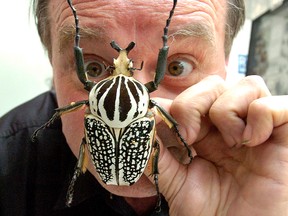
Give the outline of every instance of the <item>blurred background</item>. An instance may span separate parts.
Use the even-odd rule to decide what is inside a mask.
[[[0,116],[1,116],[16,106],[34,97],[47,90],[51,87],[52,77],[52,70],[47,56],[40,42],[35,26],[33,17],[29,12],[30,0],[22,0],[6,1],[2,0],[1,5],[2,9],[0,15],[1,25],[0,42],[1,40],[0,53]],[[231,83],[236,82],[246,74],[252,26],[253,22],[270,11],[275,11],[282,6],[283,0],[246,0],[247,14],[247,19],[243,28],[234,42],[228,68],[228,79]]]
[[[1,22],[0,39],[1,44],[0,49],[0,116],[1,116],[12,108],[28,100],[50,88],[52,75],[51,68],[49,61],[39,39],[34,22],[33,17],[29,15],[30,0],[19,0],[9,1],[1,0],[1,8],[0,18]]]

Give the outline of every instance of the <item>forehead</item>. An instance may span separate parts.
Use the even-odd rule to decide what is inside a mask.
[[[143,48],[142,49],[152,50],[157,45],[161,44],[161,37],[163,34],[163,29],[173,4],[173,0],[135,0],[131,1],[123,0],[74,0],[73,4],[77,11],[80,28],[86,29],[85,34],[81,38],[88,37],[104,44],[109,44],[111,40],[117,41],[121,46],[125,46],[132,41],[134,41]],[[203,48],[223,49],[224,45],[226,16],[226,0],[178,0],[177,4],[168,33],[173,38],[190,39],[185,43],[189,44],[194,43]],[[51,0],[49,7],[49,11],[51,23],[51,39],[53,52],[58,50],[61,51],[74,40],[74,29],[75,23],[73,14],[66,0]],[[210,46],[207,42],[212,42],[213,46]],[[203,43],[198,40],[199,38]]]
[[[120,0],[75,0],[72,1],[73,5],[81,5],[80,8],[85,9],[98,10],[105,11],[106,9],[107,14],[113,15],[115,12],[124,16],[131,14],[139,14],[154,13],[166,11],[172,7],[173,0]],[[177,7],[180,11],[189,13],[198,10],[212,9],[212,10],[220,12],[221,8],[225,7],[226,3],[226,0],[178,0]],[[50,4],[53,8],[53,12],[59,13],[68,6],[67,1],[65,0],[49,0]]]
[[[77,11],[79,18],[88,26],[89,22],[94,23],[99,27],[108,28],[116,30],[121,27],[122,30],[127,29],[131,29],[136,26],[141,29],[141,28],[154,27],[160,24],[163,26],[163,22],[167,19],[168,15],[173,3],[173,0],[135,0],[131,1],[123,0],[77,0],[72,2]],[[204,22],[213,28],[217,28],[217,24],[225,22],[226,12],[226,0],[178,0],[178,2],[172,22],[175,28],[181,24],[185,25],[188,22]],[[56,24],[56,28],[60,28],[69,22],[73,24],[72,13],[65,0],[51,0],[49,6],[49,12],[52,25]]]

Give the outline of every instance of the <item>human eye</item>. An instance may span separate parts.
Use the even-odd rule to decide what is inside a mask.
[[[104,60],[100,58],[90,57],[86,59],[85,58],[84,68],[87,75],[90,79],[102,79],[109,75],[109,71],[107,69],[107,65]]]
[[[180,77],[187,76],[192,73],[195,68],[195,64],[192,59],[184,56],[175,55],[169,58],[168,59],[167,66],[167,70],[166,75],[174,77]]]

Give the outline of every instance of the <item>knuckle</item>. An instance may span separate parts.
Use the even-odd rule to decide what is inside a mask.
[[[222,106],[220,106],[222,105],[218,103],[214,103],[212,107],[210,108],[209,112],[209,116],[211,119],[215,119],[222,118],[222,114],[224,113],[224,110]]]
[[[266,106],[268,105],[265,99],[267,98],[259,98],[259,99],[252,101],[249,106],[249,113],[253,113],[253,115],[262,116],[267,116],[271,111],[271,110],[270,106]]]
[[[261,76],[255,75],[245,77],[242,81],[241,79],[240,83],[245,86],[250,87],[250,90],[253,91],[257,92],[259,94],[259,98],[260,97],[271,95],[271,94],[264,80]]]
[[[210,75],[208,76],[203,80],[206,80],[214,82],[212,83],[220,84],[224,85],[225,83],[225,81],[221,76],[217,75]]]
[[[251,76],[247,76],[243,78],[243,81],[250,85],[261,84],[265,84],[265,82],[263,78],[261,76],[257,75],[249,75]]]

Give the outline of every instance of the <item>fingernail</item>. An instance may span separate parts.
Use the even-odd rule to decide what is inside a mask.
[[[247,145],[252,141],[250,140],[244,140],[244,142],[243,140],[241,144],[243,145]]]
[[[245,145],[249,145],[251,143],[252,133],[252,127],[248,124],[247,124],[243,133],[243,139],[242,144]]]

